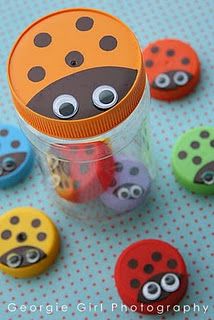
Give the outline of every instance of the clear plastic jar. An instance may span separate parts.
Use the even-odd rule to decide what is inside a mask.
[[[8,64],[9,83],[22,128],[36,150],[41,168],[51,193],[64,212],[82,219],[108,217],[130,211],[144,203],[150,190],[154,172],[150,143],[149,124],[149,91],[144,70],[141,51],[135,36],[126,25],[116,18],[100,11],[88,9],[68,9],[50,15],[41,19],[29,27],[18,39],[11,53]],[[72,44],[66,40],[68,21],[71,25]]]

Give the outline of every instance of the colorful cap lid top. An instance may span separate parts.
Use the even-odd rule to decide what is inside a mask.
[[[24,31],[15,44],[8,61],[8,74],[10,87],[17,111],[26,122],[42,133],[59,138],[82,138],[99,134],[109,130],[128,117],[130,113],[134,110],[141,98],[145,87],[145,74],[143,66],[141,51],[137,40],[131,30],[118,19],[106,13],[97,10],[87,9],[67,9],[49,15],[35,22]]]
[[[167,311],[167,305],[172,307],[180,301],[185,294],[188,283],[188,276],[184,260],[178,250],[169,244],[163,241],[152,239],[137,241],[124,250],[118,259],[115,269],[115,281],[120,297],[127,306],[136,305],[138,313],[148,314],[150,313],[155,314],[158,310],[158,305],[162,305],[165,311]]]
[[[24,278],[36,276],[42,273],[50,266],[51,266],[56,259],[58,255],[60,247],[60,239],[58,231],[55,225],[47,215],[40,210],[30,207],[18,207],[7,212],[0,216],[0,270],[14,277],[20,278]]]
[[[198,83],[200,76],[200,62],[196,53],[192,47],[185,42],[175,39],[161,39],[149,44],[143,51],[145,66],[151,88],[151,95],[157,99],[170,101],[181,98],[190,93]]]
[[[198,193],[207,195],[210,194],[214,194],[214,127],[196,127],[198,128],[191,129],[184,133],[178,140],[175,145],[173,150],[172,163],[174,173],[178,182],[189,190]]]
[[[30,173],[32,169],[34,160],[34,154],[30,144],[20,129],[14,126],[6,124],[0,124],[0,188],[6,188],[11,187],[15,185],[26,178]]]

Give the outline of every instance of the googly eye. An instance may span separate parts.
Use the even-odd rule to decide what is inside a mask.
[[[175,72],[174,76],[173,74],[173,79],[176,85],[177,84],[179,86],[184,86],[189,80],[188,76],[185,72],[181,71],[177,71],[179,72]]]
[[[29,249],[26,253],[26,258],[27,262],[32,264],[38,262],[40,258],[40,252],[36,249]]]
[[[19,255],[15,253],[12,253],[8,255],[6,261],[7,266],[11,268],[17,268],[21,265],[22,261],[22,259],[21,255]]]
[[[107,85],[103,85],[96,88],[93,93],[92,98],[94,104],[97,108],[102,109],[108,109],[112,107],[117,103],[118,99],[118,95],[116,91],[113,87]]]
[[[168,75],[163,73],[159,74],[155,79],[155,83],[158,88],[166,88],[168,87],[170,83],[170,79]]]
[[[161,280],[161,286],[163,289],[165,291],[170,293],[176,291],[180,286],[180,281],[177,275],[176,275],[172,273],[167,273],[169,274],[164,275],[162,279]]]
[[[53,111],[56,116],[61,119],[69,119],[73,117],[78,112],[79,108],[77,100],[71,95],[60,95],[54,100],[53,105]]]
[[[128,189],[124,187],[123,187],[119,188],[119,189],[117,193],[118,198],[121,200],[126,200],[130,198],[130,194]]]
[[[145,284],[142,289],[142,293],[144,297],[148,300],[149,300],[153,301],[158,300],[161,294],[161,289],[159,284],[151,281]]]
[[[10,172],[14,171],[16,168],[16,163],[14,159],[10,157],[6,157],[2,162],[2,166],[5,171]]]
[[[143,189],[139,186],[137,185],[133,185],[132,187],[131,185],[130,192],[132,197],[136,199],[140,197],[143,193]]]
[[[53,174],[51,175],[52,181],[54,188],[56,188],[60,185],[61,181],[61,180],[60,176],[56,174]]]
[[[55,170],[58,166],[59,164],[59,160],[53,155],[48,155],[47,157],[47,161],[49,166],[51,170]]]
[[[210,185],[214,184],[214,172],[212,171],[208,171],[206,172],[202,175],[202,179],[205,184]]]

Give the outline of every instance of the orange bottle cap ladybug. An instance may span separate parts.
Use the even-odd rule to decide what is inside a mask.
[[[124,250],[118,259],[115,269],[115,280],[119,295],[123,301],[123,303],[130,307],[134,305],[139,313],[148,314],[154,314],[158,313],[158,305],[163,306],[163,311],[168,311],[168,305],[171,308],[178,303],[182,299],[186,292],[188,284],[188,276],[184,260],[178,250],[169,244],[163,241],[152,239],[146,239],[134,243]]]
[[[143,94],[145,86],[145,72],[143,66],[141,50],[137,40],[128,27],[116,18],[106,13],[92,9],[76,8],[78,9],[68,9],[53,13],[35,22],[24,31],[15,44],[10,55],[8,63],[8,80],[16,108],[21,117],[31,126],[44,134],[60,138],[84,138],[101,134],[113,128],[127,118],[138,104]]]
[[[148,45],[143,52],[143,56],[145,64],[146,72],[147,73],[151,89],[151,94],[155,99],[170,101],[178,99],[183,97],[190,93],[194,89],[198,82],[200,77],[200,62],[196,53],[191,46],[179,40],[173,39],[164,39],[162,40],[158,40]]]

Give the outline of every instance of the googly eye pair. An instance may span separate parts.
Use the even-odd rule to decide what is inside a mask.
[[[75,97],[71,95],[66,94],[58,96],[54,101],[53,104],[53,111],[55,115],[59,118],[64,120],[69,119],[75,116],[77,113],[79,109],[79,104]],[[92,95],[92,99],[94,106],[100,109],[104,110],[108,109],[112,107],[117,103],[118,99],[118,95],[116,91],[113,87],[107,85],[104,85],[97,87],[94,91]]]
[[[21,266],[23,259],[23,258],[20,254],[14,253],[12,253],[8,255],[6,261],[8,267],[13,268],[17,268]],[[32,264],[38,262],[40,259],[40,254],[39,250],[35,249],[28,249],[26,253],[26,259],[29,264]]]
[[[134,185],[130,187],[130,189],[126,187],[122,187],[118,189],[117,195],[120,200],[127,200],[131,198],[137,199],[143,194],[143,190],[140,186],[136,185]]]
[[[148,300],[153,301],[158,300],[161,295],[161,288],[166,292],[171,293],[177,291],[180,286],[180,281],[177,275],[169,273],[170,274],[166,274],[162,277],[160,285],[157,283],[153,281],[148,282],[143,286],[142,291],[143,296]]]
[[[202,179],[205,184],[208,185],[213,185],[214,183],[214,172],[212,171],[208,171],[206,172],[202,175]]]
[[[166,88],[170,85],[171,81],[171,80],[168,74],[162,73],[158,75],[155,80],[155,83],[157,87],[162,89]],[[188,74],[182,71],[178,71],[174,73],[173,77],[173,81],[176,85],[180,86],[184,86],[189,80]]]
[[[2,164],[0,171],[0,175],[1,175],[1,171],[3,170],[7,172],[11,172],[15,170],[16,168],[16,162],[13,158],[9,157],[7,157],[3,159]],[[3,172],[2,173],[3,175]]]

